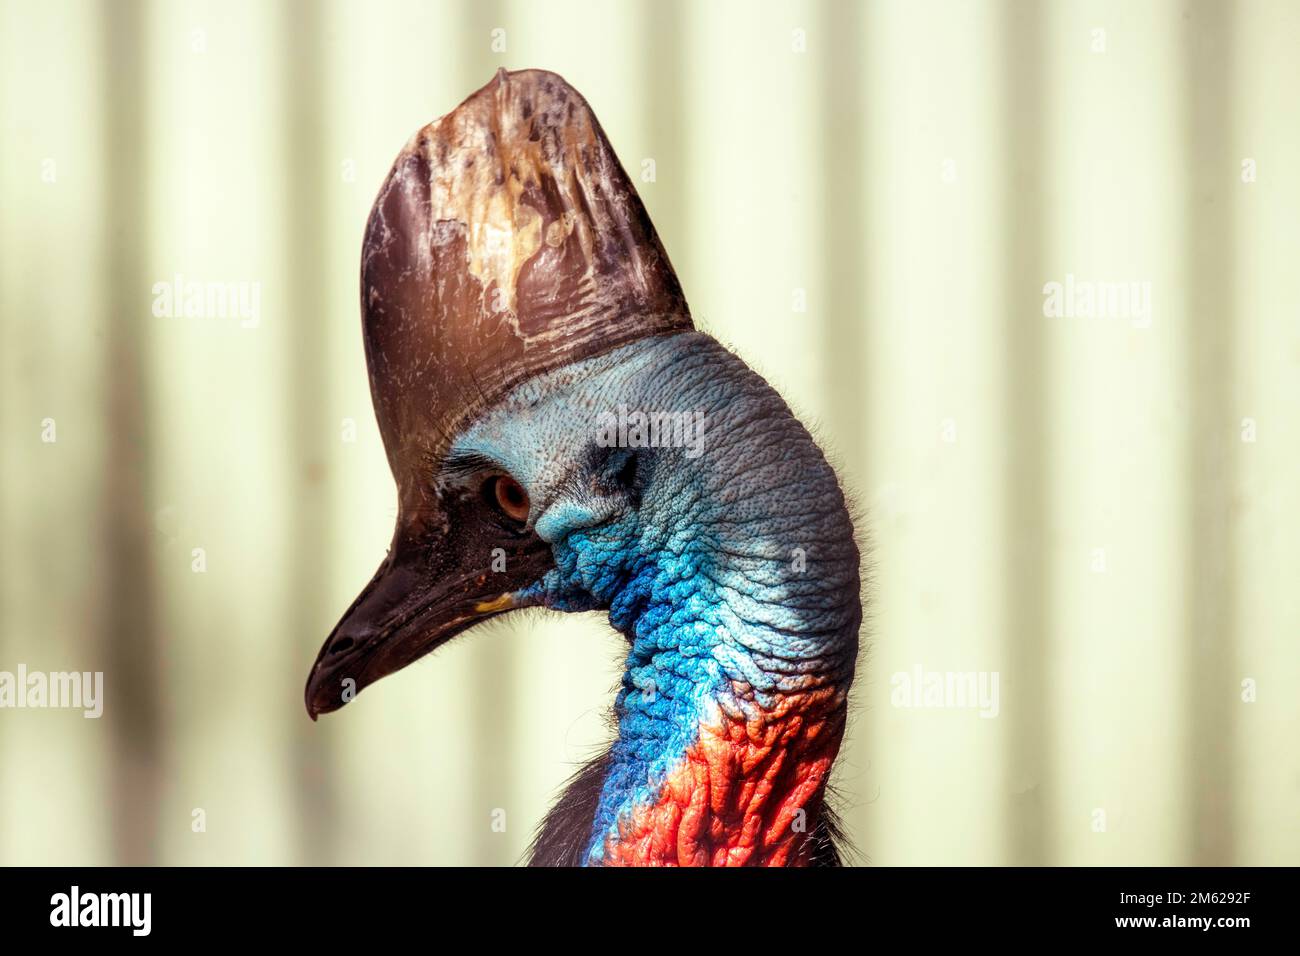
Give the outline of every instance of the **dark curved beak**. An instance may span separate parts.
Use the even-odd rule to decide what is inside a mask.
[[[427,556],[418,549],[393,548],[372,579],[327,638],[310,673],[304,693],[309,717],[338,710],[368,685],[407,666],[476,623],[516,607],[512,593],[539,578],[551,565],[550,548],[534,538],[506,557],[507,573],[483,569],[431,568]]]

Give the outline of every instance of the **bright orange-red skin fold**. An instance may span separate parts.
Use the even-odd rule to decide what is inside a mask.
[[[840,688],[828,687],[784,697],[775,708],[747,721],[719,712],[719,720],[701,725],[698,740],[665,779],[654,803],[640,805],[619,820],[617,834],[606,838],[602,863],[611,866],[807,866],[812,860],[812,837],[821,812],[828,775],[842,739],[845,717],[844,693]]]

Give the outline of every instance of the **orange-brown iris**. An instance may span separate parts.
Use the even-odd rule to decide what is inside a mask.
[[[529,497],[526,491],[518,481],[507,475],[502,475],[494,479],[493,486],[493,493],[496,504],[505,515],[517,521],[527,521],[530,507]]]

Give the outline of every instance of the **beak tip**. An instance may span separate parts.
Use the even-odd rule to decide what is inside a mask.
[[[316,681],[318,667],[313,667],[306,686],[304,696],[304,701],[307,714],[312,721],[316,722],[324,709],[319,703],[320,689]]]
[[[327,714],[339,709],[349,701],[349,697],[341,697],[327,690],[327,686],[332,687],[334,682],[326,675],[322,675],[319,668],[314,668],[306,687],[304,696],[307,715],[313,722],[317,722],[322,714]]]

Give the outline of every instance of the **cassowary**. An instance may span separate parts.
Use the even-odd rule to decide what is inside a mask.
[[[363,328],[373,401],[399,495],[399,515],[388,557],[323,645],[309,678],[305,699],[311,717],[339,708],[363,687],[405,666],[487,617],[534,605],[564,612],[603,609],[628,643],[626,667],[615,703],[618,736],[604,755],[577,774],[538,832],[530,861],[550,865],[835,865],[837,832],[825,800],[828,777],[843,735],[861,617],[858,548],[837,477],[804,427],[768,383],[693,323],[677,279],[639,198],[586,101],[560,77],[543,71],[502,72],[452,112],[420,130],[400,153],[369,217],[362,257]]]

